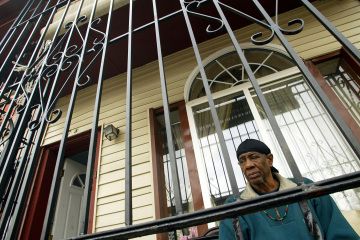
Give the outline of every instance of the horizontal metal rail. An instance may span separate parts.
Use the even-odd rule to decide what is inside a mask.
[[[170,18],[171,17],[175,16],[182,13],[182,9],[177,10],[169,14],[158,19],[159,22]],[[155,24],[155,21],[151,21],[151,22],[145,24],[137,28],[133,29],[132,33],[134,33],[147,28],[148,27],[153,26],[151,25]],[[121,39],[128,36],[129,34],[129,32],[123,34],[113,38],[110,41],[110,43],[112,43],[116,42]]]
[[[54,8],[60,8],[66,4],[68,0],[64,0],[53,6],[48,8],[42,12],[35,15],[28,19],[23,21],[15,26],[14,26],[10,29],[15,29],[22,25],[35,20],[40,16],[49,12]],[[158,21],[162,21],[170,18],[177,15],[182,13],[182,10],[180,9],[177,10],[160,18],[159,17]],[[137,32],[153,25],[154,23],[155,25],[155,21],[151,21],[139,27],[134,29],[132,32]],[[111,44],[118,41],[123,38],[127,37],[129,35],[128,31],[127,33],[114,37],[109,41],[109,44]]]
[[[137,237],[180,229],[227,218],[229,218],[256,212],[270,208],[292,203],[307,199],[318,197],[340,191],[360,187],[360,171],[353,173],[344,175],[317,182],[296,187],[285,191],[281,191],[261,196],[255,199],[245,200],[221,206],[195,212],[144,223],[115,229],[97,233],[71,238],[69,239],[112,239],[116,238],[121,239],[128,239]]]

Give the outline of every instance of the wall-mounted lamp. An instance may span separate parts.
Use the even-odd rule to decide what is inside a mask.
[[[106,138],[110,141],[118,137],[119,133],[119,129],[115,127],[111,124],[107,125],[104,129],[104,134]]]

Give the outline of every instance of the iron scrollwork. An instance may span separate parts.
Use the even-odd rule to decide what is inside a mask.
[[[246,13],[224,3],[218,0],[212,0],[217,1],[219,5],[228,10],[242,17],[267,29],[270,33],[265,34],[262,31],[254,33],[250,38],[251,42],[256,45],[264,45],[269,43],[273,40],[275,35],[273,27],[269,24],[265,22],[247,14]],[[216,33],[220,31],[224,26],[224,21],[220,18],[201,13],[197,10],[204,4],[210,2],[207,0],[195,0],[191,1],[187,0],[183,0],[186,5],[186,11],[190,14],[209,20],[218,22],[219,26],[214,29],[210,23],[207,27],[206,30],[207,33]],[[292,20],[288,21],[288,28],[284,28],[277,24],[277,26],[282,33],[286,35],[294,35],[299,33],[303,30],[304,26],[304,20],[297,18]]]
[[[294,29],[285,29],[279,26],[279,28],[282,33],[286,35],[295,35],[299,33],[303,30],[304,26],[304,20],[298,18],[289,21],[288,24],[289,27],[294,26]]]
[[[94,39],[92,40],[92,44],[87,51],[88,54],[95,53],[88,65],[86,66],[78,77],[77,86],[82,87],[86,85],[91,81],[91,77],[89,75],[85,74],[89,67],[93,65],[95,61],[102,51],[103,50],[104,42],[106,35],[103,31],[97,29],[95,26],[101,23],[101,18],[95,18],[90,24],[89,28],[94,36]],[[86,78],[85,79],[84,83],[80,80],[84,78]]]
[[[104,32],[99,30],[95,28],[95,26],[100,24],[101,22],[101,18],[95,18],[90,25],[90,29],[95,33],[96,33],[101,36],[99,37],[95,37],[93,41],[93,47],[88,50],[88,53],[92,52],[101,51],[103,47],[104,43],[104,42],[106,35]]]
[[[57,108],[55,110],[55,104],[68,84],[71,84],[71,79],[75,79],[75,83],[77,87],[82,87],[88,85],[91,81],[91,77],[86,72],[94,63],[96,59],[100,54],[103,48],[105,36],[106,34],[94,27],[101,22],[101,18],[97,18],[91,22],[89,28],[90,30],[89,35],[93,35],[94,40],[90,41],[91,44],[86,52],[87,54],[96,53],[91,58],[88,64],[82,68],[77,78],[75,77],[76,71],[80,66],[79,66],[81,59],[85,56],[81,56],[82,49],[87,46],[86,45],[84,38],[77,25],[86,22],[88,17],[83,16],[78,19],[74,25],[79,39],[81,39],[80,44],[73,44],[67,47],[67,49],[59,50],[48,58],[49,60],[46,64],[46,70],[43,71],[42,78],[48,80],[53,77],[58,70],[62,73],[66,72],[66,77],[59,88],[54,98],[52,98],[48,108],[44,109],[43,103],[39,105],[45,114],[45,121],[50,124],[59,120],[62,114],[62,110]],[[73,21],[65,25],[67,32],[70,31]],[[64,59],[61,64],[61,57],[64,53]],[[64,41],[64,37],[60,41]],[[62,44],[58,43],[59,47]],[[64,36],[67,35],[65,32]]]
[[[208,3],[210,1],[206,0],[198,0],[190,1],[184,0],[184,4],[185,2],[187,12],[196,16],[209,20],[216,21],[219,26],[218,26],[213,29],[212,25],[210,24],[207,26],[206,31],[208,33],[215,33],[221,30],[224,26],[224,22],[219,18],[205,14],[194,11],[199,8],[204,4]]]
[[[12,121],[13,115],[22,113],[29,103],[30,96],[33,92],[37,92],[35,96],[36,100],[31,103],[31,108],[33,112],[38,112],[28,123],[28,128],[32,131],[37,130],[40,125],[42,117],[49,125],[59,120],[62,114],[62,109],[55,109],[55,104],[64,91],[67,85],[71,84],[71,79],[75,79],[75,83],[77,87],[83,87],[91,82],[91,77],[86,72],[100,54],[104,46],[105,33],[95,27],[101,22],[101,18],[97,18],[91,22],[89,28],[91,32],[88,34],[95,36],[87,50],[87,54],[95,53],[88,64],[82,68],[76,80],[74,76],[80,63],[82,50],[86,45],[83,35],[78,26],[84,23],[88,20],[86,16],[81,16],[74,22],[72,21],[65,24],[64,29],[66,30],[62,36],[54,43],[49,40],[45,41],[42,49],[40,50],[37,58],[31,66],[27,67],[17,62],[14,62],[14,74],[20,76],[20,78],[15,78],[13,84],[6,89],[2,89],[2,93],[8,91],[10,96],[8,102],[14,99],[16,111],[13,111],[8,121]],[[54,97],[49,98],[51,84],[58,84],[58,90]],[[74,43],[70,45],[65,49],[62,48],[68,38],[72,39]],[[61,74],[65,75],[65,80],[59,81]],[[15,95],[14,92],[15,88],[19,89]],[[74,28],[72,35],[71,28]]]

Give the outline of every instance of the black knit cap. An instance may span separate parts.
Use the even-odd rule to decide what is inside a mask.
[[[247,139],[241,143],[238,147],[236,153],[237,153],[237,157],[238,159],[240,155],[247,152],[256,152],[264,154],[266,154],[266,155],[271,153],[271,151],[265,143],[256,139]]]
[[[236,152],[237,156],[237,160],[241,154],[248,152],[256,152],[268,155],[269,153],[270,155],[271,151],[267,145],[261,141],[260,141],[256,139],[247,139],[241,143],[238,147]],[[276,168],[272,166],[271,169],[272,172],[279,172]]]

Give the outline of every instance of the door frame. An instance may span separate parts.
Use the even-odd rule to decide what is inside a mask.
[[[35,175],[33,185],[28,197],[27,206],[24,212],[21,227],[19,231],[19,239],[40,239],[44,219],[46,210],[45,206],[47,205],[49,195],[56,162],[57,154],[60,145],[60,141],[56,142],[42,147],[39,157],[39,163]],[[89,129],[88,131],[69,137],[65,145],[65,152],[64,157],[73,155],[80,152],[88,150],[91,132]],[[93,226],[95,210],[96,194],[97,174],[93,174],[89,214],[88,233],[93,233]],[[97,173],[102,135],[101,129],[99,126],[96,147],[96,156],[93,169],[93,173]]]

